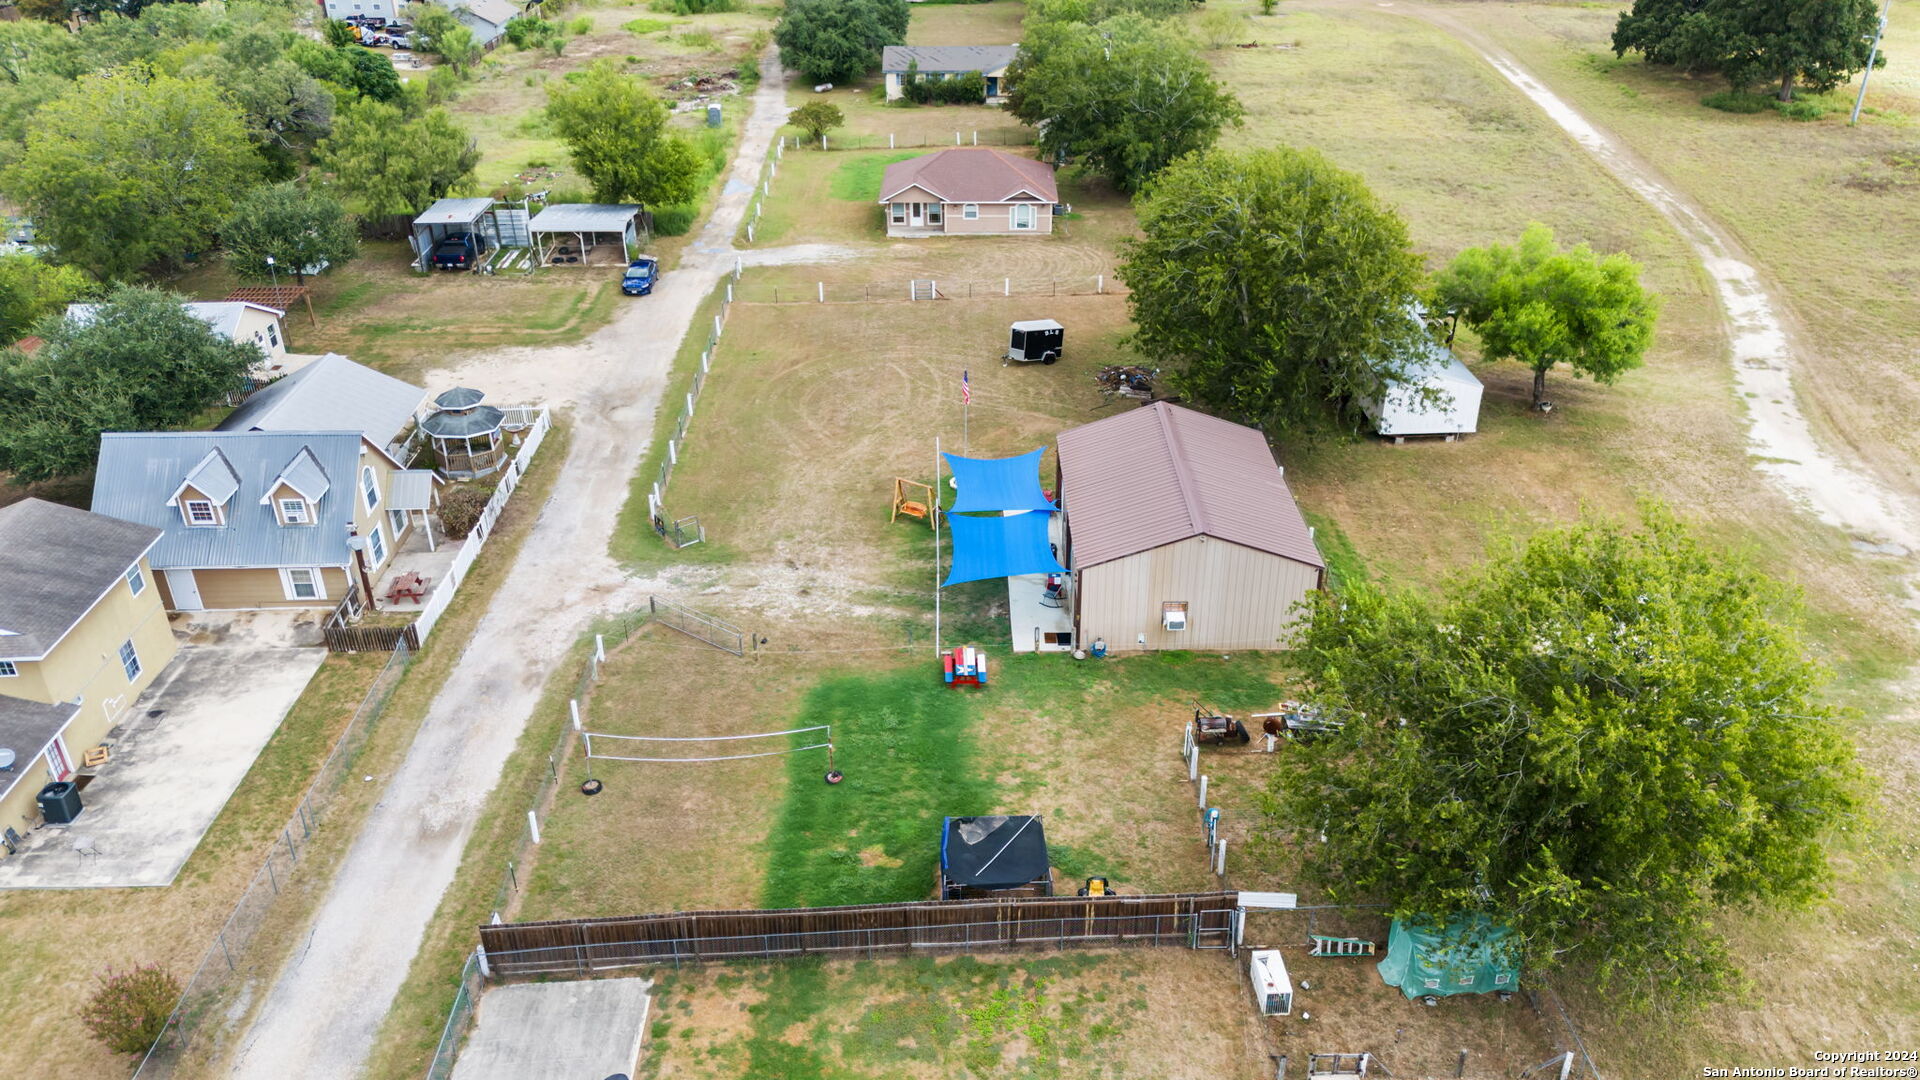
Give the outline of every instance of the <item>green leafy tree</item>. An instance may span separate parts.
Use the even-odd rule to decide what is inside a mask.
[[[1383,378],[1399,373],[1425,332],[1407,310],[1423,275],[1403,221],[1375,198],[1358,176],[1339,170],[1314,150],[1275,149],[1242,151],[1214,150],[1181,159],[1159,174],[1135,200],[1142,236],[1124,243],[1118,275],[1128,286],[1138,349],[1175,369],[1172,381],[1183,394],[1213,409],[1282,431],[1309,430],[1357,413],[1356,398],[1378,396]]]
[[[334,47],[345,47],[355,45],[357,40],[352,25],[344,20],[322,19],[320,28],[326,45]]]
[[[109,969],[97,977],[98,985],[80,1012],[80,1019],[90,1034],[112,1051],[132,1055],[145,1055],[163,1032],[174,1007],[179,1003],[183,990],[177,978],[158,965],[141,965],[120,973]]]
[[[697,150],[684,139],[667,130],[668,110],[639,80],[623,74],[609,62],[600,61],[577,80],[549,85],[547,116],[556,134],[568,145],[575,168],[592,186],[595,200],[606,203],[639,202],[650,206],[689,203],[698,195],[703,163]]]
[[[465,75],[484,55],[484,50],[469,27],[462,23],[447,8],[434,4],[418,3],[410,8],[416,49],[439,57],[457,72]]]
[[[1534,371],[1532,394],[1535,407],[1544,405],[1547,372],[1564,362],[1577,374],[1607,385],[1641,364],[1652,339],[1660,298],[1640,286],[1640,266],[1625,254],[1598,256],[1585,244],[1560,252],[1549,227],[1535,223],[1527,228],[1516,247],[1497,244],[1463,250],[1435,280],[1434,292],[1442,306],[1454,311],[1480,336],[1484,359],[1515,359]]]
[[[206,249],[234,201],[262,171],[241,111],[212,83],[122,69],[81,79],[66,94],[42,107],[30,123],[24,153],[0,175],[0,189],[26,208],[61,260],[85,267],[103,277],[123,277],[153,263]]]
[[[1677,66],[1690,71],[1722,71],[1737,90],[1762,82],[1777,84],[1779,101],[1790,102],[1801,85],[1820,93],[1832,89],[1866,68],[1870,43],[1880,15],[1874,0],[1637,0],[1631,10],[1620,14],[1612,40],[1617,56],[1639,50],[1650,62]]]
[[[305,268],[325,263],[337,267],[357,257],[359,250],[357,228],[341,203],[330,195],[291,182],[255,188],[242,198],[220,230],[228,263],[240,276],[267,281],[280,274],[290,274],[303,285]]]
[[[10,418],[0,429],[0,467],[25,482],[83,473],[95,465],[101,431],[160,430],[182,425],[241,385],[248,368],[263,358],[257,345],[233,342],[184,309],[181,296],[147,288],[122,286],[93,309],[90,319],[73,320],[57,314],[44,319],[34,328],[46,343],[30,355],[0,354],[0,414]]]
[[[811,140],[818,142],[831,130],[842,126],[845,121],[843,112],[837,105],[824,101],[811,101],[789,113],[788,123],[805,131]]]
[[[351,69],[347,85],[362,97],[381,102],[393,102],[402,96],[403,83],[393,65],[384,56],[363,48],[354,47],[342,50]]]
[[[1792,596],[1737,558],[1705,548],[1665,510],[1651,505],[1637,530],[1595,520],[1545,531],[1497,556],[1442,597],[1363,586],[1314,598],[1295,653],[1323,704],[1346,721],[1338,735],[1296,747],[1281,759],[1271,787],[1271,822],[1305,854],[1307,873],[1338,902],[1383,901],[1402,917],[1485,913],[1514,928],[1534,973],[1575,965],[1629,997],[1681,1005],[1713,998],[1737,981],[1715,918],[1728,908],[1803,905],[1820,896],[1830,875],[1824,845],[1862,806],[1853,752],[1819,690],[1825,676],[1794,635]]]
[[[782,64],[801,71],[810,82],[844,82],[867,74],[878,67],[883,47],[903,43],[910,14],[906,0],[791,0],[773,34],[780,47]]]
[[[46,316],[63,311],[66,305],[83,295],[91,286],[90,278],[76,267],[51,264],[31,255],[0,255],[0,340],[11,342],[20,338],[33,325]]]
[[[1043,158],[1076,158],[1123,191],[1133,191],[1177,157],[1213,146],[1223,126],[1240,124],[1243,108],[1211,75],[1210,68],[1178,29],[1129,14],[1092,26],[1074,23],[1052,24],[1035,33],[1008,72],[1010,112],[1039,130],[1039,145]]]
[[[437,199],[466,190],[481,156],[474,140],[442,109],[434,108],[412,117],[395,105],[364,99],[337,114],[332,135],[316,147],[317,162],[329,172],[349,207],[369,220],[416,214]]]

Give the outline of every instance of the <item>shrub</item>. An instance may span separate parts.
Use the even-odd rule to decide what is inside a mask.
[[[439,515],[445,534],[452,539],[465,539],[477,525],[482,512],[493,494],[493,484],[471,483],[455,484],[441,497]]]
[[[1729,90],[1705,95],[1700,102],[1710,108],[1736,114],[1753,114],[1763,112],[1773,107],[1773,100],[1765,95]]]
[[[592,18],[583,15],[571,20],[567,25],[568,32],[576,36],[582,35],[592,32],[594,27]]]
[[[1206,46],[1211,49],[1223,48],[1237,39],[1242,31],[1244,17],[1237,11],[1220,8],[1209,8],[1197,18],[1198,34]]]
[[[643,35],[668,29],[672,24],[666,20],[646,18],[638,18],[629,21],[623,25],[623,29],[637,35]]]
[[[951,78],[919,78],[915,67],[911,66],[903,81],[902,91],[905,99],[916,104],[985,104],[986,84],[984,76],[978,71],[967,72]]]
[[[677,204],[658,207],[653,209],[654,234],[660,236],[682,236],[689,231],[698,215],[698,206],[691,204]]]
[[[711,32],[704,30],[694,30],[678,34],[678,41],[687,47],[705,50],[711,50],[715,44],[715,38]]]
[[[824,101],[816,100],[807,103],[789,113],[788,123],[805,131],[811,140],[818,141],[827,131],[844,125],[844,115],[837,105]]]
[[[1774,101],[1773,106],[1781,115],[1796,121],[1809,121],[1818,120],[1832,110],[1819,102],[1803,99],[1797,99],[1790,102]]]
[[[182,992],[181,984],[170,972],[156,965],[143,965],[121,972],[107,971],[97,976],[99,986],[78,1014],[89,1033],[113,1051],[133,1055],[145,1054],[163,1032],[168,1019]]]
[[[504,35],[509,42],[516,47],[524,49],[537,47],[553,36],[558,32],[554,25],[540,18],[528,16],[518,16],[509,20],[504,28]]]

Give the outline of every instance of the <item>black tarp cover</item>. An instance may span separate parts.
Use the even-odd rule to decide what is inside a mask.
[[[1049,875],[1049,859],[1041,819],[1036,816],[946,817],[942,844],[941,867],[952,884],[987,889],[1017,887]]]

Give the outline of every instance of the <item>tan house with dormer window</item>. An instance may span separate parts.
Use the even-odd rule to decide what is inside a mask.
[[[94,512],[155,527],[162,533],[150,557],[166,608],[177,611],[336,606],[354,588],[362,570],[373,580],[426,512],[435,481],[430,472],[404,469],[389,451],[358,431],[253,431],[103,434],[93,502]]]
[[[39,815],[35,797],[46,783],[71,779],[82,766],[86,752],[101,741],[178,652],[147,557],[162,535],[157,529],[31,498],[0,508],[0,827],[23,835]]]

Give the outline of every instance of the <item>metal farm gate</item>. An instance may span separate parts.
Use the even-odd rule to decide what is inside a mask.
[[[745,636],[741,630],[724,621],[650,595],[649,602],[651,613],[662,624],[736,656],[744,656]]]

